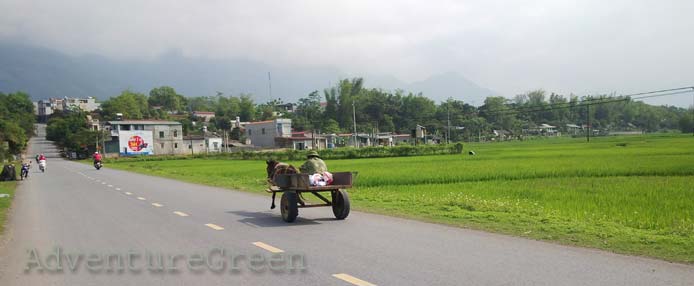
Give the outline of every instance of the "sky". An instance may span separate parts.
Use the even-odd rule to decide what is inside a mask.
[[[21,43],[54,49],[72,55],[95,54],[118,60],[152,60],[172,51],[193,58],[218,59],[248,59],[280,66],[335,67],[349,75],[360,76],[368,75],[391,76],[406,82],[422,80],[437,74],[457,72],[476,83],[508,97],[535,89],[578,95],[614,92],[624,94],[694,85],[694,38],[691,33],[694,29],[694,1],[595,1],[591,0],[571,1],[544,0],[530,1],[411,1],[407,0],[385,1],[366,0],[334,1],[319,0],[311,1],[152,0],[148,1],[0,0],[0,41]],[[650,99],[650,103],[687,105],[693,102],[690,95]]]

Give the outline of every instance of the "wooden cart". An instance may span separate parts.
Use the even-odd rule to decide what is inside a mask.
[[[332,207],[334,216],[339,220],[345,219],[349,215],[350,209],[350,201],[346,189],[352,187],[352,172],[338,172],[333,174],[333,181],[331,185],[323,186],[311,186],[309,183],[309,174],[278,174],[271,183],[272,185],[267,191],[273,194],[272,199],[273,200],[271,208],[274,208],[275,193],[282,192],[280,204],[282,219],[286,222],[294,222],[298,214],[298,208],[321,207]],[[310,193],[322,201],[324,203],[313,204],[308,204],[301,194]],[[329,200],[320,192],[330,192],[331,199]]]

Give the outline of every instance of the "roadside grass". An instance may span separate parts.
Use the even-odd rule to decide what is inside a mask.
[[[355,209],[558,242],[566,244],[599,248],[627,254],[644,255],[679,262],[694,263],[694,138],[684,135],[650,135],[627,137],[599,137],[586,144],[583,138],[559,138],[542,140],[464,145],[464,151],[474,150],[477,155],[447,155],[412,157],[341,160],[326,161],[331,171],[355,171],[359,173],[350,195]],[[215,186],[258,192],[266,188],[264,161],[206,159],[109,163],[109,167]],[[297,165],[302,162],[288,162]]]
[[[7,222],[7,218],[9,209],[14,198],[15,189],[17,184],[17,181],[8,181],[4,182],[0,182],[0,194],[8,194],[9,197],[0,198],[0,234],[4,233],[5,226]]]

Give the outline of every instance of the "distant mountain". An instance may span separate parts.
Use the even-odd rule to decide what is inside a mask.
[[[69,96],[78,97],[93,96],[102,100],[119,94],[126,89],[145,93],[155,87],[165,85],[173,87],[181,94],[188,96],[203,96],[216,95],[218,91],[228,95],[237,95],[241,93],[253,94],[256,102],[265,102],[273,98],[280,98],[286,102],[295,101],[315,90],[321,90],[337,83],[338,79],[348,77],[336,68],[326,67],[309,67],[273,66],[260,62],[241,60],[190,59],[177,53],[168,53],[152,61],[118,61],[95,55],[74,57],[47,49],[21,45],[0,43],[0,92],[26,91],[36,100],[44,98]],[[483,101],[484,97],[495,94],[490,90],[480,87],[457,73],[445,73],[409,85],[390,76],[365,76],[366,87],[378,87],[389,90],[400,89],[416,93],[421,92],[426,96],[437,101],[445,100],[449,97],[479,104]],[[271,72],[272,84],[272,98],[270,95],[267,72]]]
[[[489,89],[481,87],[459,74],[451,72],[433,76],[425,80],[416,82],[409,85],[409,90],[416,92],[421,92],[428,97],[438,101],[445,101],[450,97],[457,100],[461,100],[468,103],[473,103],[476,105],[481,105],[486,97],[491,96],[498,96],[497,93]]]

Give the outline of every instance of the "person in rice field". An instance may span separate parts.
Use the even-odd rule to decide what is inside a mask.
[[[319,153],[314,150],[312,150],[307,153],[307,159],[304,164],[300,168],[300,173],[314,174],[319,173],[317,174],[322,174],[328,170],[328,169],[324,161],[320,158]]]

